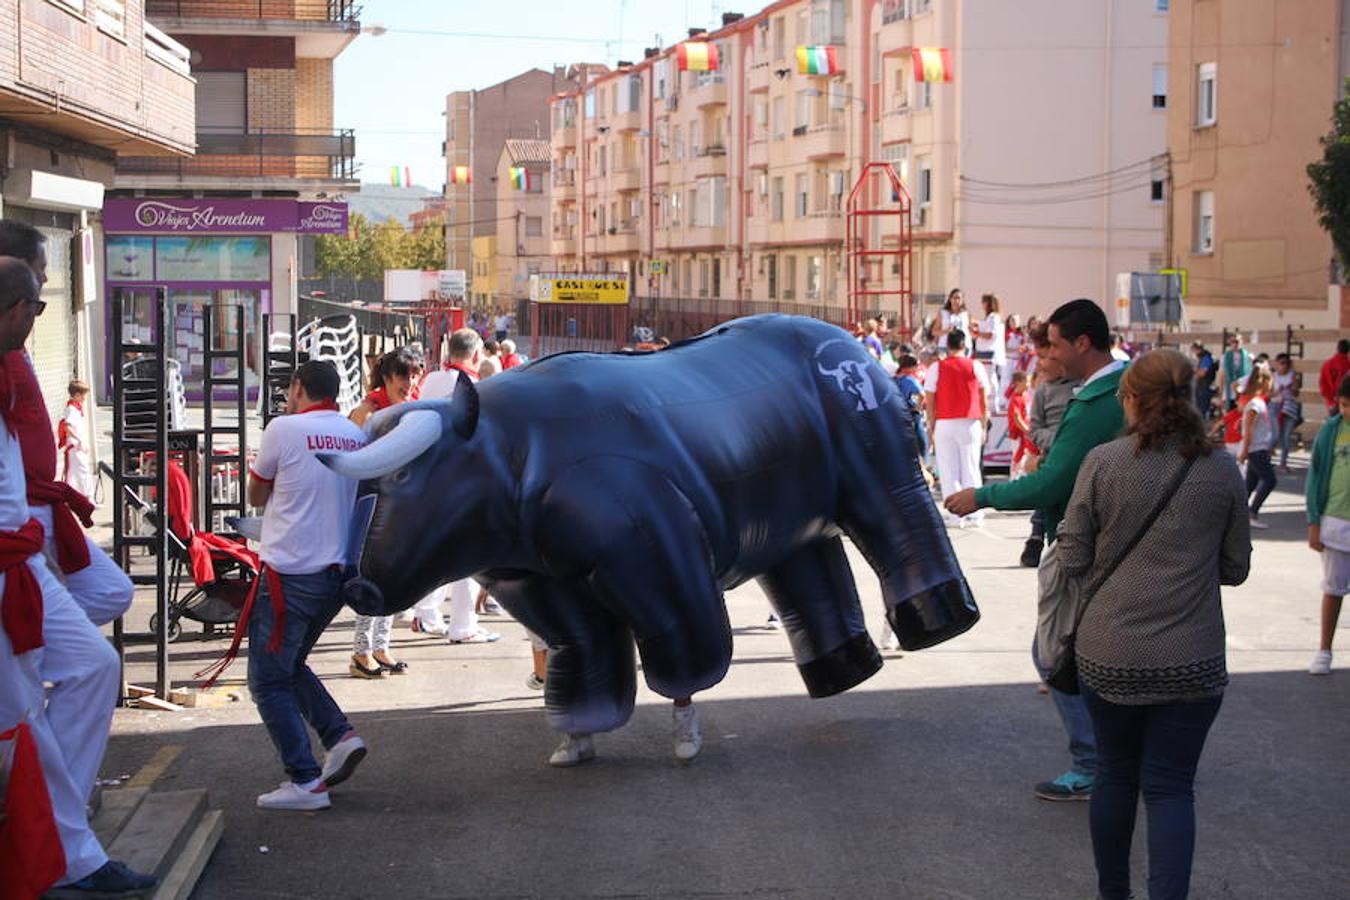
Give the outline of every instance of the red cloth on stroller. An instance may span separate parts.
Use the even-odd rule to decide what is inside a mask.
[[[201,588],[218,581],[214,562],[222,558],[237,561],[257,572],[260,567],[259,556],[243,543],[209,532],[198,532],[192,525],[193,503],[191,485],[187,475],[178,462],[170,461],[167,469],[168,491],[168,513],[170,530],[187,548],[194,581]]]

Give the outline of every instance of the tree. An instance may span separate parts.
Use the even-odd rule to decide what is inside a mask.
[[[434,224],[409,232],[395,219],[375,225],[360,214],[353,214],[350,219],[348,235],[320,235],[316,241],[316,268],[323,277],[340,277],[381,282],[385,269],[440,269],[444,263],[444,239],[440,227]]]
[[[1320,140],[1323,150],[1322,160],[1309,165],[1306,169],[1311,182],[1309,188],[1319,215],[1319,222],[1330,235],[1342,266],[1350,265],[1350,78],[1345,83],[1346,96],[1337,102],[1332,117],[1333,129]]]

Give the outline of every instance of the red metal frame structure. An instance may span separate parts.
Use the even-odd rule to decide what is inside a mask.
[[[912,293],[912,226],[910,198],[891,163],[870,162],[865,164],[848,198],[847,207],[847,251],[848,274],[847,313],[848,327],[854,327],[883,308],[880,298],[893,296],[897,302],[896,330],[907,337],[914,332]],[[896,289],[885,289],[884,261],[889,257],[897,262],[899,281]],[[893,217],[897,228],[895,249],[886,248],[884,227],[888,217]],[[878,204],[877,176],[883,179],[882,188],[888,181],[892,200],[889,204]]]

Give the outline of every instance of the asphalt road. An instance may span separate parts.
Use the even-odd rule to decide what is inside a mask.
[[[735,661],[725,682],[698,698],[706,738],[703,754],[687,768],[672,760],[669,704],[640,687],[637,713],[624,729],[598,738],[599,759],[575,770],[553,770],[544,761],[557,740],[543,720],[540,695],[525,688],[530,645],[510,620],[487,621],[505,635],[497,645],[452,647],[396,629],[396,653],[411,664],[410,674],[377,683],[347,678],[351,616],[339,617],[311,659],[372,748],[353,780],[335,790],[332,810],[314,814],[261,812],[253,799],[284,777],[248,697],[226,708],[167,713],[118,711],[104,774],[129,776],[166,745],[182,749],[156,787],[206,787],[227,816],[226,833],[195,894],[198,899],[291,897],[512,898],[746,897],[1085,898],[1096,896],[1085,803],[1053,804],[1033,799],[1032,785],[1067,768],[1067,745],[1048,698],[1036,693],[1028,655],[1034,612],[1034,574],[1015,565],[1025,531],[1024,516],[995,514],[983,529],[951,532],[984,617],[968,634],[926,652],[888,655],[884,671],[845,696],[813,701],[806,696],[781,633],[763,629],[768,604],[752,584],[727,596],[736,642]],[[1301,479],[1287,479],[1267,508],[1272,530],[1258,534],[1252,579],[1225,594],[1232,683],[1201,763],[1197,786],[1199,833],[1192,898],[1329,898],[1350,896],[1350,788],[1345,752],[1350,740],[1350,669],[1322,679],[1304,674],[1316,642],[1320,567],[1302,541]],[[173,647],[175,677],[186,678],[225,646],[188,637]],[[873,629],[882,622],[876,580],[855,554],[854,567]],[[133,681],[151,672],[150,647],[133,646],[128,658]],[[1144,896],[1143,815],[1136,838],[1136,890]],[[141,602],[129,622],[142,628],[149,604]],[[1343,625],[1341,665],[1350,665]]]

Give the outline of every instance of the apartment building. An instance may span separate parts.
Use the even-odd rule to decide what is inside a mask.
[[[1308,189],[1306,166],[1323,155],[1318,139],[1330,130],[1332,113],[1350,69],[1345,29],[1350,17],[1350,3],[1340,0],[1254,0],[1240,4],[1198,0],[1173,0],[1169,77],[1168,138],[1175,188],[1170,248],[1174,264],[1188,273],[1188,320],[1197,329],[1282,329],[1288,324],[1330,329],[1350,325],[1350,305],[1336,281],[1331,240],[1320,226]]]
[[[495,282],[492,304],[514,311],[519,301],[529,298],[529,277],[551,268],[550,235],[546,227],[549,217],[549,185],[552,157],[549,140],[507,139],[502,149],[495,174],[497,232],[496,257],[494,262]]]
[[[549,140],[549,97],[574,87],[575,72],[556,67],[551,73],[536,68],[482,90],[457,91],[446,96],[446,137],[443,154],[447,165],[444,195],[449,202],[446,238],[446,268],[470,270],[475,237],[495,236],[503,220],[496,209],[497,195],[494,180],[504,144],[508,139]],[[469,174],[467,180],[457,172]]]
[[[195,156],[171,159],[136,155],[120,157],[103,213],[107,291],[138,311],[149,307],[139,301],[163,290],[167,298],[170,351],[179,359],[190,397],[199,395],[203,358],[203,309],[244,307],[249,393],[255,397],[261,368],[263,314],[296,312],[298,261],[306,256],[300,245],[317,234],[347,232],[346,194],[358,191],[354,134],[334,124],[333,61],[360,33],[357,4],[341,0],[146,0],[146,15],[187,51],[196,83]],[[234,318],[226,313],[212,323],[224,344],[234,337]]]
[[[1167,66],[1165,2],[1037,0],[1011,4],[997,0],[783,0],[749,16],[726,14],[718,31],[689,36],[717,47],[718,71],[679,71],[676,46],[650,50],[645,59],[612,72],[588,73],[584,85],[553,100],[554,195],[552,201],[553,250],[557,267],[628,272],[638,295],[845,306],[847,289],[847,199],[867,161],[892,162],[913,202],[913,291],[933,305],[953,287],[1001,294],[1007,311],[1040,312],[1070,296],[1112,297],[1116,273],[1156,268],[1162,261],[1165,108],[1157,106],[1156,77]],[[913,48],[948,48],[954,74],[951,83],[914,80]],[[800,74],[796,60],[797,46],[832,46],[837,70],[825,75]],[[894,261],[876,256],[864,271],[868,289],[899,289]],[[876,225],[866,237],[873,249],[896,245],[898,230]],[[864,194],[867,206],[885,205],[879,184]]]
[[[100,314],[98,273],[101,263],[92,222],[103,206],[105,189],[112,185],[119,155],[132,154],[171,163],[192,153],[194,92],[187,50],[146,20],[142,0],[55,0],[39,3],[10,0],[0,3],[0,133],[5,145],[0,164],[0,215],[34,224],[47,237],[48,279],[42,294],[48,308],[36,322],[29,344],[48,409],[55,418],[66,404],[66,385],[74,375],[96,382],[99,371],[94,352],[96,324]]]

